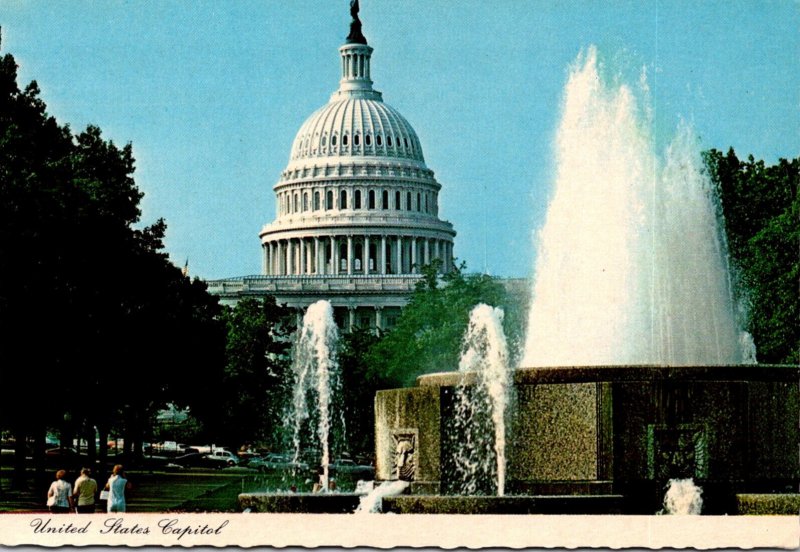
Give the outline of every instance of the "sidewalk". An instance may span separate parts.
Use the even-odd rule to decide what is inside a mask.
[[[246,479],[253,475],[236,473],[231,474],[211,473],[183,472],[168,473],[164,472],[146,473],[129,472],[129,479],[134,487],[126,493],[127,503],[127,511],[136,513],[178,511],[236,511],[236,498],[246,483]],[[0,514],[15,513],[47,513],[46,498],[46,490],[37,493],[32,478],[28,490],[12,490],[7,488],[8,481],[4,478],[0,498]],[[98,482],[98,486],[102,487],[104,483]]]

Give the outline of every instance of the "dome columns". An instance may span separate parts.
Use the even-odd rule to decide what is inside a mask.
[[[378,276],[419,274],[422,266],[431,264],[434,259],[440,259],[442,263],[440,270],[443,274],[452,270],[452,237],[399,234],[383,233],[378,237],[373,233],[360,235],[354,234],[335,234],[331,235],[272,239],[262,243],[264,274],[270,276]]]

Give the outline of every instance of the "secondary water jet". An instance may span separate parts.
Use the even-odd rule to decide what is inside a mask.
[[[294,464],[299,465],[304,438],[304,428],[310,431],[310,444],[320,451],[320,464],[322,471],[319,482],[323,491],[328,491],[332,424],[337,421],[341,426],[339,431],[344,432],[343,416],[334,414],[341,402],[340,391],[341,387],[337,348],[339,337],[333,314],[333,309],[329,301],[321,300],[310,305],[304,316],[294,350],[292,370],[293,381],[292,408],[290,422],[293,430]]]
[[[512,383],[508,360],[508,349],[502,325],[504,314],[502,309],[479,303],[471,312],[469,323],[464,339],[459,367],[462,380],[455,390],[455,412],[453,436],[456,440],[454,460],[457,486],[454,490],[460,494],[473,495],[482,492],[496,493],[499,497],[505,495],[505,479],[506,465],[505,448],[506,430],[505,419]],[[490,489],[481,489],[483,482],[490,482]]]

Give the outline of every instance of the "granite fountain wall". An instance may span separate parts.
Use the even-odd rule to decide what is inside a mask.
[[[692,477],[704,488],[707,513],[735,511],[735,494],[796,492],[800,477],[798,455],[800,407],[800,368],[787,366],[739,365],[678,367],[630,366],[518,369],[515,374],[515,396],[509,419],[507,491],[512,495],[623,495],[629,512],[653,513],[658,506],[668,479]],[[451,429],[454,389],[461,376],[455,372],[422,376],[413,388],[380,391],[375,398],[377,480],[410,479],[412,494],[447,494],[452,485],[449,461],[454,436]],[[398,464],[404,464],[406,474],[401,477]]]

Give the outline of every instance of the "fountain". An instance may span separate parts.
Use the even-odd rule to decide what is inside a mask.
[[[331,420],[337,418],[344,433],[344,423],[341,413],[337,416],[333,415],[333,410],[336,405],[341,403],[341,397],[337,396],[340,389],[340,376],[337,358],[338,330],[333,317],[333,309],[329,301],[321,300],[309,306],[305,314],[294,351],[292,371],[293,377],[292,411],[289,418],[293,433],[294,457],[293,463],[298,466],[303,443],[302,434],[304,428],[311,422],[312,443],[321,451],[320,465],[322,469],[319,481],[322,491],[327,492],[329,483]]]
[[[693,479],[671,479],[666,493],[664,497],[664,508],[663,513],[674,515],[699,515],[702,510],[703,501],[702,496],[702,490],[694,484]]]
[[[480,487],[484,495],[495,491],[498,496],[504,496],[506,462],[505,457],[505,417],[511,384],[506,341],[502,326],[503,310],[480,303],[472,310],[460,360],[459,371],[463,378],[455,391],[456,414],[451,435],[454,441],[455,456],[452,460],[454,465],[453,493],[469,495],[478,494]]]
[[[793,445],[799,441],[800,367],[757,365],[751,336],[741,331],[729,273],[723,221],[689,124],[682,124],[663,156],[657,151],[644,77],[637,88],[607,81],[594,48],[589,48],[570,71],[556,143],[556,182],[546,221],[537,239],[538,254],[522,365],[510,374],[500,369],[507,357],[497,311],[485,305],[475,308],[459,370],[421,376],[415,387],[378,391],[375,401],[376,484],[363,510],[403,513],[444,513],[653,514],[664,506],[664,490],[669,484],[668,503],[684,490],[691,506],[702,490],[703,514],[797,512],[800,460]],[[278,502],[257,509],[272,511],[354,511],[360,499],[353,495],[346,503]],[[491,418],[487,433],[473,432]],[[253,505],[240,497],[241,508]],[[319,437],[329,430],[319,425]]]
[[[800,466],[795,448],[785,446],[800,441],[796,422],[800,408],[797,367],[757,365],[751,337],[740,330],[732,290],[720,210],[689,125],[683,123],[663,156],[658,154],[644,75],[637,87],[607,82],[595,48],[589,48],[573,66],[567,83],[555,149],[557,167],[554,191],[537,243],[538,253],[522,366],[512,374],[515,397],[508,416],[506,497],[455,496],[464,472],[449,459],[460,455],[451,429],[461,415],[465,374],[451,372],[421,376],[413,388],[381,391],[376,396],[376,476],[380,480],[398,479],[398,451],[402,449],[410,494],[383,499],[385,512],[633,513],[650,514],[660,510],[667,481],[691,479],[703,489],[704,513],[736,513],[743,496],[795,492],[800,478]],[[470,383],[476,388],[481,377],[476,373]]]

